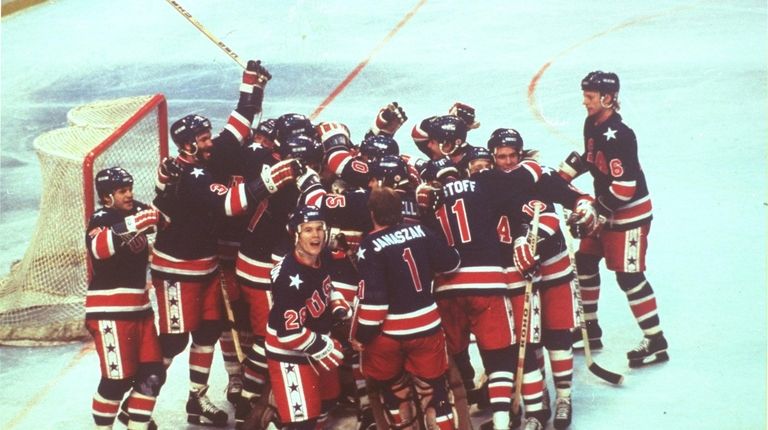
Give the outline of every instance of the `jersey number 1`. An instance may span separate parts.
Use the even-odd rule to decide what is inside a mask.
[[[421,293],[422,289],[422,286],[414,258],[410,247],[406,247],[403,252],[402,257],[407,264],[409,269],[410,274],[416,291]]]

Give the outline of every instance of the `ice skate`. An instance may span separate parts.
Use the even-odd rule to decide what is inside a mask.
[[[555,429],[560,430],[567,428],[570,425],[572,417],[572,412],[571,397],[562,397],[556,399],[555,404],[555,411],[553,423]]]
[[[226,427],[228,419],[228,414],[214,405],[206,395],[209,386],[203,386],[196,390],[190,390],[186,408],[188,416],[188,423],[193,424],[212,425],[218,427]]]
[[[586,325],[590,348],[592,351],[602,349],[603,345],[601,340],[602,332],[597,320],[587,320]],[[573,332],[573,349],[584,349],[584,344],[580,327],[576,327]]]
[[[130,416],[128,410],[127,404],[128,400],[127,399],[122,402],[119,412],[117,416],[118,421],[124,425],[128,426],[130,420]],[[150,430],[157,430],[158,426],[153,419],[150,419],[147,429]]]
[[[530,417],[526,418],[523,424],[522,430],[544,430],[545,427],[539,419],[535,417]]]
[[[243,386],[242,376],[239,374],[233,374],[229,376],[229,380],[226,391],[227,399],[232,405],[237,405],[240,398]]]
[[[669,357],[667,353],[668,344],[662,333],[643,338],[639,346],[627,353],[627,357],[629,361],[629,367],[635,368],[650,364],[668,361]]]

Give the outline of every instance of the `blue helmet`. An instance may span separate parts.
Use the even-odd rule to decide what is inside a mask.
[[[487,143],[488,150],[494,153],[498,147],[513,147],[518,153],[522,151],[524,142],[521,136],[517,130],[510,128],[497,128],[491,135]]]
[[[126,170],[121,167],[109,167],[98,172],[95,178],[95,186],[99,200],[112,194],[116,189],[128,186],[133,186],[133,177]]]
[[[173,141],[180,149],[185,144],[195,142],[196,137],[201,133],[211,130],[211,124],[209,119],[200,115],[194,114],[190,114],[178,120],[171,125],[170,132]]]
[[[288,228],[290,233],[294,234],[298,232],[301,225],[308,222],[317,221],[326,222],[319,208],[314,206],[298,206],[291,215],[288,221]]]
[[[459,178],[459,173],[457,168],[450,158],[445,157],[435,160],[431,160],[426,163],[421,174],[422,179],[428,182],[436,181],[442,184],[449,182],[451,178],[455,179]]]
[[[279,146],[287,142],[288,139],[298,136],[305,136],[316,137],[316,132],[309,118],[301,114],[292,113],[282,115],[275,120],[275,144]]]
[[[298,159],[306,164],[315,163],[321,163],[324,153],[322,144],[312,137],[301,135],[288,138],[280,147],[280,154],[282,159]]]
[[[410,183],[407,164],[399,156],[393,155],[387,155],[375,160],[369,164],[372,177],[380,181],[381,185],[393,188],[401,188]]]
[[[375,135],[367,138],[360,144],[360,153],[368,158],[368,160],[375,160],[385,156],[391,155],[398,156],[399,154],[399,145],[392,137],[385,135]]]
[[[605,72],[598,70],[589,73],[581,80],[581,89],[584,91],[595,91],[602,94],[609,93],[615,93],[619,92],[620,84],[617,74],[610,72]]]

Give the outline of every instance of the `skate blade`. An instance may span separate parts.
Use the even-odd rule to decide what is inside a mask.
[[[222,422],[218,422],[212,421],[205,417],[201,415],[192,414],[188,414],[187,421],[190,424],[212,427],[227,427],[227,421]]]
[[[646,357],[641,359],[637,359],[629,360],[629,368],[635,368],[642,367],[647,365],[669,361],[669,357],[667,351],[662,351],[654,354],[654,355]]]

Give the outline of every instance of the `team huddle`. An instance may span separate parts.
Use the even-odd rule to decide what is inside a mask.
[[[637,156],[636,136],[619,115],[617,75],[596,70],[581,81],[587,115],[584,128],[584,151],[570,153],[556,171],[538,164],[536,150],[525,149],[521,134],[513,128],[496,128],[482,147],[468,144],[467,135],[479,127],[473,107],[457,102],[447,114],[427,117],[412,127],[410,136],[425,159],[401,154],[395,135],[407,119],[404,108],[393,102],[381,109],[359,145],[354,145],[349,128],[341,122],[312,123],[305,115],[290,113],[261,121],[264,88],[272,76],[259,61],[249,61],[240,84],[240,99],[222,131],[214,137],[209,119],[192,113],[171,124],[170,134],[180,153],[159,163],[154,200],[149,204],[132,200],[133,177],[119,166],[99,171],[94,182],[102,206],[92,216],[85,237],[94,273],[86,297],[86,322],[99,354],[102,376],[91,410],[97,429],[111,429],[116,418],[131,429],[156,429],[152,411],[173,359],[189,347],[189,393],[186,410],[189,423],[226,427],[230,416],[208,399],[208,382],[217,342],[220,346],[229,378],[227,398],[235,407],[235,428],[264,428],[270,422],[287,429],[322,429],[334,408],[355,408],[361,429],[382,427],[382,414],[374,416],[372,404],[380,405],[385,425],[394,428],[423,427],[437,429],[457,429],[457,390],[492,414],[482,429],[543,429],[551,418],[556,429],[568,428],[572,419],[573,348],[602,348],[601,331],[597,318],[601,259],[613,271],[644,337],[639,346],[626,354],[632,367],[668,360],[667,343],[661,329],[653,290],[644,275],[647,241],[652,215],[651,200]],[[571,185],[571,180],[587,171],[594,178],[593,196]],[[146,285],[148,264],[157,305],[155,316]],[[483,368],[472,367],[469,349],[475,341]],[[452,387],[446,375],[454,365],[462,382]],[[569,234],[581,240],[574,259],[569,251]],[[547,387],[547,374],[554,380],[554,403]],[[585,324],[588,344],[583,345],[580,322]],[[147,234],[157,235],[151,248]]]

